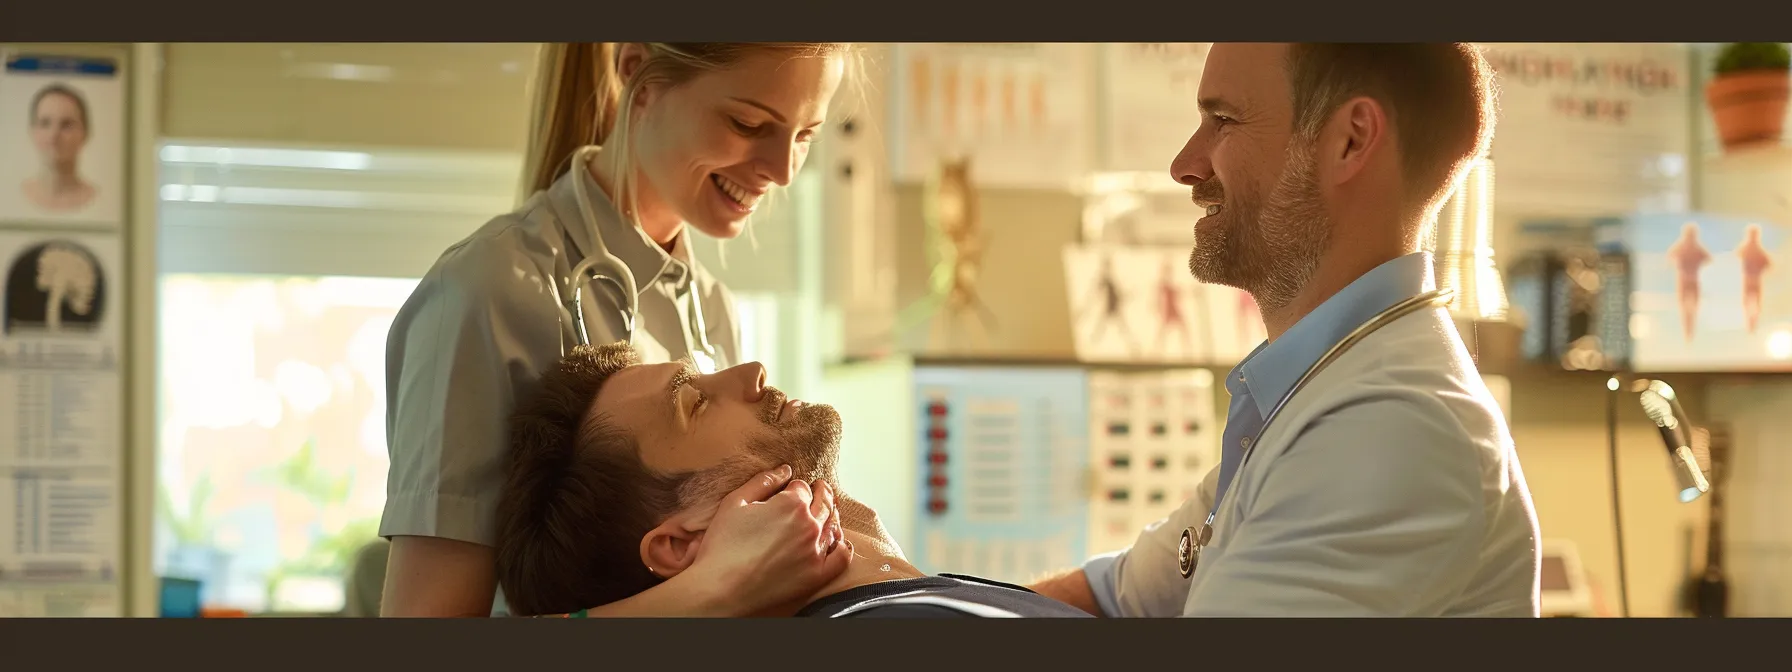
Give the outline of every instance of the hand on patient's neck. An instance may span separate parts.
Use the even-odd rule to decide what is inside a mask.
[[[791,616],[812,602],[847,590],[886,581],[927,577],[904,558],[900,548],[889,535],[873,511],[861,504],[844,496],[839,496],[844,535],[854,545],[854,554],[847,569],[838,577],[808,598],[765,614],[769,616]]]
[[[837,578],[809,597],[767,612],[760,615],[770,617],[791,617],[809,604],[832,595],[856,588],[886,581],[919,578],[927,576],[897,554],[886,549],[895,549],[895,544],[886,537],[873,536],[850,528],[845,530],[845,535],[854,545],[854,554],[847,569]]]

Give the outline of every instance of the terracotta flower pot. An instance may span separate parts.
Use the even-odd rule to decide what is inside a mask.
[[[1753,145],[1779,142],[1787,111],[1789,94],[1792,89],[1792,79],[1786,71],[1767,70],[1735,72],[1718,76],[1708,83],[1705,94],[1722,143],[1726,150]]]

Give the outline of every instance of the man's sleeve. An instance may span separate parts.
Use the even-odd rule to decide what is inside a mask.
[[[1450,598],[1459,593],[1469,577],[1456,569],[1476,552],[1485,520],[1477,451],[1482,449],[1439,399],[1427,397],[1381,398],[1336,410],[1306,428],[1289,451],[1277,457],[1250,506],[1246,521],[1227,539],[1225,552],[1199,568],[1206,575],[1190,597],[1188,616],[1438,617]]]
[[[1094,557],[1084,565],[1084,573],[1101,611],[1106,617],[1173,617],[1181,614],[1188,595],[1189,581],[1181,576],[1178,566],[1178,547],[1183,529],[1202,524],[1211,510],[1220,469],[1216,465],[1202,481],[1195,495],[1169,516],[1146,527],[1129,549]]]

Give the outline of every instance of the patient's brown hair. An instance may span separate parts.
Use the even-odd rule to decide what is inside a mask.
[[[508,468],[497,508],[496,560],[498,580],[511,613],[521,616],[566,613],[607,604],[646,590],[661,582],[640,560],[639,541],[677,508],[680,490],[690,475],[668,477],[648,470],[640,459],[638,442],[591,405],[610,376],[639,362],[637,353],[624,342],[611,345],[577,347],[542,377],[537,394],[520,404],[512,416]]]

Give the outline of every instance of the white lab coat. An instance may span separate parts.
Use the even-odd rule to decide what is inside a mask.
[[[1253,453],[1239,469],[1214,522],[1214,534],[1191,580],[1180,577],[1177,551],[1183,529],[1200,527],[1212,509],[1219,468],[1205,478],[1196,496],[1164,520],[1145,529],[1130,549],[1094,560],[1086,569],[1095,590],[1109,616],[1412,616],[1535,617],[1538,613],[1539,546],[1537,518],[1503,418],[1444,310],[1418,312],[1387,325],[1344,354],[1293,398],[1257,441]]]

